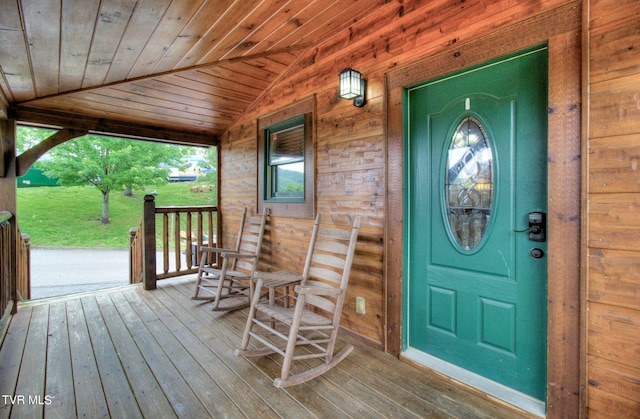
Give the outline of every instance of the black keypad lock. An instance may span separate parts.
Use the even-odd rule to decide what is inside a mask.
[[[529,240],[536,242],[544,242],[546,239],[546,214],[542,212],[532,212],[528,214],[529,232]]]

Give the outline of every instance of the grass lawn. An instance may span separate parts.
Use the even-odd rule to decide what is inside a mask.
[[[146,191],[134,191],[135,197],[125,197],[119,192],[110,193],[109,217],[112,223],[103,226],[99,223],[102,207],[102,194],[94,187],[35,187],[18,189],[18,220],[21,232],[30,235],[32,247],[41,246],[107,248],[128,248],[129,230],[134,227],[138,227],[142,219],[143,199]],[[158,193],[155,198],[156,206],[177,206],[210,205],[214,203],[215,192],[205,193],[194,193],[189,190],[195,183],[186,182],[182,183],[169,183],[152,189]]]

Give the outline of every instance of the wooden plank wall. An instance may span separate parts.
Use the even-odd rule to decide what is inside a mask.
[[[532,0],[508,3],[479,0],[460,2],[415,0],[402,3],[390,2],[380,6],[379,10],[300,58],[288,75],[270,90],[255,108],[246,113],[221,139],[221,210],[225,226],[241,212],[242,207],[256,208],[257,182],[256,142],[258,118],[315,95],[317,105],[316,162],[316,211],[323,214],[323,221],[340,225],[350,225],[350,216],[362,216],[362,226],[344,312],[344,326],[381,347],[385,346],[385,295],[383,249],[385,221],[385,196],[386,150],[384,126],[384,77],[386,73],[472,40],[573,2],[568,0],[551,0],[543,2]],[[275,268],[302,266],[312,221],[272,217],[270,231],[264,240],[273,245],[265,254],[267,264]],[[364,108],[355,108],[351,102],[338,97],[338,74],[345,67],[356,68],[367,80],[367,103]],[[355,314],[355,296],[363,296],[366,301],[366,315]],[[224,240],[228,244],[235,234],[233,228],[224,231]],[[389,278],[389,282],[403,279]]]
[[[640,139],[640,67],[639,63],[640,35],[640,3],[636,0],[589,0],[588,38],[590,42],[588,61],[589,92],[588,151],[586,192],[588,204],[586,235],[587,254],[586,325],[586,412],[590,418],[603,417],[640,417]]]

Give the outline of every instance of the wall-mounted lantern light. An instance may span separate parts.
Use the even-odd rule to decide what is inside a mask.
[[[340,97],[346,99],[354,99],[353,105],[357,107],[363,107],[365,103],[366,80],[362,79],[362,74],[355,70],[348,68],[340,72]]]

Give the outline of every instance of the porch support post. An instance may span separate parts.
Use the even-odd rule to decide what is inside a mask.
[[[156,283],[157,279],[156,270],[156,237],[155,214],[155,207],[154,196],[145,194],[143,208],[143,220],[142,224],[143,230],[143,272],[144,290],[151,290],[156,289]]]
[[[10,272],[8,276],[10,278],[9,291],[10,299],[13,303],[11,310],[12,314],[16,312],[17,292],[17,229],[18,227],[16,215],[17,209],[17,192],[16,187],[17,183],[16,170],[16,138],[15,119],[11,117],[7,119],[0,119],[0,211],[5,211],[10,212],[13,216],[10,225],[10,231],[12,247],[11,255],[12,261],[10,265]],[[4,312],[5,306],[0,309],[0,316]]]

